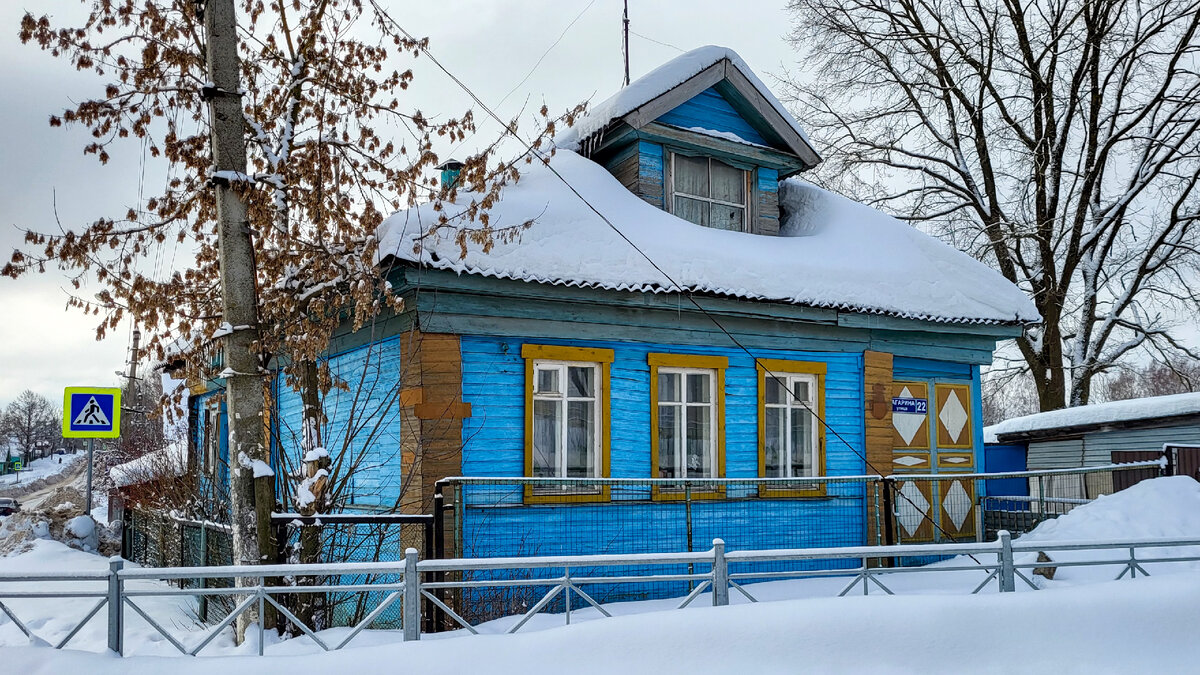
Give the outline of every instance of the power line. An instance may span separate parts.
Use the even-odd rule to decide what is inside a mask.
[[[593,5],[595,4],[596,0],[591,0],[572,20],[561,32],[551,45],[544,51],[533,66],[517,84],[496,104],[496,108],[501,107],[508,98],[527,81],[542,63],[549,53],[559,44],[566,34]]]
[[[653,43],[676,50],[681,53],[685,53],[685,50],[672,44],[660,41],[649,37],[632,30],[629,30],[630,33],[638,37]]]
[[[696,300],[691,290],[676,281],[590,202],[552,165],[547,157],[515,132],[514,136],[526,147],[527,151],[542,161],[543,165],[612,230],[640,255],[710,321],[740,350],[750,357],[756,366],[783,388],[794,401],[795,394],[730,332],[724,327],[722,323]],[[498,115],[489,107],[464,83],[437,60],[424,45],[420,45],[420,51],[479,105],[486,113],[503,126],[507,127]],[[864,463],[868,470],[877,475],[883,475],[881,471],[871,463],[869,459],[846,439],[816,411],[811,409],[806,402],[800,401],[801,405],[832,434]],[[926,519],[938,533],[951,537],[934,519],[906,495],[897,490],[896,495],[902,498]],[[371,0],[374,7],[398,30],[416,43],[416,38],[379,7],[376,0]]]

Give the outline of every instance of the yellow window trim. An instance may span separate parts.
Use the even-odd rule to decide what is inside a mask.
[[[656,478],[659,465],[659,443],[657,426],[658,412],[658,371],[659,367],[715,370],[716,460],[716,477],[725,477],[725,385],[724,372],[728,365],[728,358],[708,355],[651,353],[646,358],[650,367],[651,439],[651,473]],[[683,500],[687,496],[684,491],[661,487],[655,484],[652,488],[652,498],[656,500]],[[724,497],[725,491],[723,485],[711,490],[693,491],[690,495],[692,499],[719,499]]]
[[[599,388],[600,407],[598,422],[601,426],[600,448],[601,478],[610,478],[610,366],[614,359],[614,351],[610,349],[524,344],[520,353],[525,360],[524,414],[525,418],[524,433],[524,467],[526,476],[533,476],[533,398],[534,364],[536,360],[570,361],[599,364],[601,373]],[[570,493],[558,495],[534,494],[533,485],[526,484],[524,490],[524,503],[576,503],[609,501],[611,497],[611,487],[605,484],[597,493]]]
[[[524,359],[532,359],[570,361],[581,361],[611,364],[614,360],[614,349],[574,347],[555,345],[544,345],[526,344],[522,346],[521,354]]]
[[[822,422],[825,418],[825,384],[827,369],[827,363],[768,359],[756,359],[756,365],[758,384],[757,399],[758,447],[758,472],[760,477],[765,477],[765,385],[767,373],[810,374],[816,376],[817,394],[817,403],[818,457],[819,470],[817,476],[822,477],[826,475],[826,429]],[[774,488],[765,483],[760,486],[759,497],[825,497],[827,492],[827,485],[823,482],[815,490],[803,490]]]

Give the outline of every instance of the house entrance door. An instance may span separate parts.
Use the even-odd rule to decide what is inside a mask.
[[[954,477],[975,471],[974,428],[972,410],[971,386],[969,382],[932,379],[895,381],[892,386],[893,451],[892,473],[898,476],[894,501],[897,537],[900,542],[936,541],[974,539],[976,534],[976,512],[975,481]],[[913,478],[904,481],[906,473]]]

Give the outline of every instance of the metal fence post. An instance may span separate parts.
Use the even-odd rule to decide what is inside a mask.
[[[417,568],[418,552],[415,548],[407,548],[405,552],[405,564],[403,602],[403,641],[410,641],[419,640],[421,631],[420,624],[421,619],[420,584],[419,572]]]
[[[123,568],[125,562],[115,555],[110,561],[110,571],[108,581],[108,595],[107,599],[108,611],[108,649],[123,656],[123,606],[122,583],[119,573]]]
[[[713,539],[714,559],[712,570],[712,601],[714,606],[725,606],[729,604],[729,585],[728,566],[725,554],[725,543],[721,538]]]
[[[1015,592],[1015,571],[1011,541],[1011,534],[1006,530],[999,530],[998,536],[1001,549],[998,555],[1000,565],[999,576],[999,592]]]

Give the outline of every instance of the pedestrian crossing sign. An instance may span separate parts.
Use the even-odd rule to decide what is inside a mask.
[[[117,438],[120,434],[120,400],[121,392],[119,388],[69,387],[65,389],[63,413],[62,437],[67,438]]]

